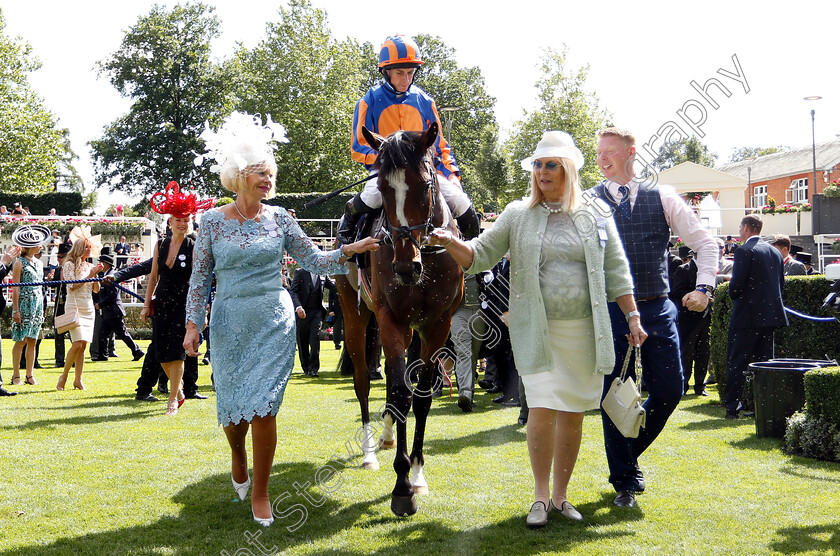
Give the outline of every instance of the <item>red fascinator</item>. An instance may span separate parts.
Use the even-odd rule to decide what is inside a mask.
[[[203,201],[198,201],[195,192],[192,190],[182,193],[179,184],[175,181],[170,181],[165,190],[154,194],[150,200],[151,208],[156,212],[160,214],[168,214],[176,217],[181,218],[196,214],[197,210],[206,210],[212,208],[215,204],[215,198],[211,198]],[[158,204],[155,200],[159,197],[164,197]]]

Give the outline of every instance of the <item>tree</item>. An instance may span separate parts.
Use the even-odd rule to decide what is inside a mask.
[[[269,114],[286,128],[289,144],[280,147],[277,152],[278,186],[285,192],[328,191],[363,177],[367,173],[350,157],[350,133],[355,103],[367,89],[373,76],[368,66],[374,55],[372,45],[351,40],[338,41],[331,36],[325,11],[311,7],[309,0],[291,0],[287,6],[279,9],[279,21],[267,24],[266,38],[251,51],[240,49],[234,62],[240,75],[238,90],[240,107],[247,112]]]
[[[107,126],[102,137],[91,142],[97,185],[127,193],[148,195],[161,189],[171,180],[186,181],[193,177],[197,188],[212,194],[220,192],[219,180],[206,168],[196,168],[193,163],[196,154],[204,151],[204,143],[199,137],[206,120],[216,123],[232,109],[230,90],[233,80],[227,71],[231,67],[217,64],[210,58],[210,43],[219,33],[219,22],[211,7],[197,3],[175,6],[170,10],[156,5],[126,33],[119,49],[107,59],[98,63],[99,70],[123,96],[133,99],[129,112]]]
[[[712,167],[714,166],[717,155],[709,152],[708,148],[694,135],[689,138],[670,142],[663,145],[658,154],[651,164],[658,172],[675,166],[684,162],[692,162],[703,166]]]
[[[497,128],[493,125],[487,125],[480,134],[479,149],[475,164],[475,177],[480,186],[474,189],[472,200],[474,205],[481,208],[485,212],[500,212],[503,208],[500,204],[500,196],[504,196],[508,191],[509,186],[507,161],[499,145]]]
[[[750,147],[734,148],[730,157],[729,163],[738,162],[749,159],[785,151],[789,150],[789,147],[778,145],[779,146],[765,147]]]
[[[447,45],[438,37],[422,34],[415,37],[425,63],[419,70],[416,83],[434,98],[442,120],[444,134],[451,147],[462,175],[462,185],[473,200],[482,197],[482,189],[488,186],[477,177],[477,165],[480,160],[482,134],[488,126],[495,127],[496,123],[493,111],[496,100],[486,92],[484,79],[479,67],[460,67],[457,62],[455,50]]]
[[[19,39],[13,40],[5,36],[5,21],[0,9],[0,191],[11,193],[39,193],[51,190],[60,159],[64,151],[61,131],[57,130],[55,117],[44,105],[42,100],[30,87],[28,75],[40,67],[40,63],[34,54],[30,45]]]
[[[581,169],[581,186],[585,189],[595,185],[601,179],[596,163],[596,132],[607,125],[608,113],[600,108],[598,98],[585,89],[588,67],[582,67],[575,71],[568,70],[566,66],[566,49],[562,53],[549,48],[541,60],[540,77],[535,85],[538,91],[539,106],[533,111],[525,111],[523,119],[515,123],[513,133],[504,146],[513,163],[511,181],[515,184],[505,200],[523,196],[530,187],[517,161],[530,157],[544,132],[550,130],[562,130],[572,135],[586,162]]]
[[[69,137],[69,129],[64,128],[61,130],[63,147],[54,179],[54,183],[53,190],[58,191],[61,189],[68,191],[73,191],[82,192],[84,188],[83,181],[72,162],[79,159],[72,148]]]

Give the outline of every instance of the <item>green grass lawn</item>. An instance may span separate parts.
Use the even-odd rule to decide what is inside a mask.
[[[554,516],[543,530],[530,531],[523,522],[532,499],[532,483],[523,427],[516,425],[518,410],[499,408],[480,390],[474,413],[464,415],[456,406],[457,395],[434,400],[426,437],[426,474],[431,493],[421,498],[417,515],[397,519],[390,511],[393,451],[380,452],[381,470],[374,472],[356,469],[345,444],[354,449],[360,416],[350,380],[333,371],[337,354],[329,341],[323,344],[321,378],[305,380],[297,367],[278,417],[278,448],[269,491],[278,517],[270,529],[262,530],[251,520],[249,501],[238,503],[230,482],[228,447],[217,421],[209,367],[200,367],[200,389],[210,400],[188,400],[176,417],[164,417],[165,402],[150,404],[132,400],[140,363],[133,363],[124,345],[117,346],[120,357],[105,363],[88,363],[84,379],[88,391],[55,391],[59,369],[36,370],[39,386],[9,386],[21,395],[0,398],[0,554],[258,555],[263,554],[559,554],[840,554],[840,465],[782,455],[779,441],[756,438],[753,420],[726,421],[713,389],[711,398],[686,397],[641,463],[648,487],[635,509],[613,508],[599,414],[586,415],[582,450],[568,495],[586,519],[581,525]],[[3,340],[3,379],[10,382],[11,341]],[[384,403],[384,382],[373,384],[374,407]],[[52,341],[42,344],[41,363],[52,364]]]

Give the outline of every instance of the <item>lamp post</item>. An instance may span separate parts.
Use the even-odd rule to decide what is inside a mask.
[[[445,105],[447,106],[442,106],[438,109],[443,113],[444,121],[445,126],[446,124],[446,139],[449,143],[452,141],[451,130],[453,115],[452,113],[456,111],[462,109],[458,106],[450,105]]]
[[[816,169],[815,146],[815,111],[813,108],[810,112],[812,125],[812,153],[813,175],[813,196],[817,194],[817,176]],[[811,101],[816,101],[821,99],[821,96],[812,95],[810,96],[804,97],[804,100]],[[813,198],[810,200],[813,202]]]

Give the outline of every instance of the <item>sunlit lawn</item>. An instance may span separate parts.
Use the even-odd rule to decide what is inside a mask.
[[[426,436],[426,472],[432,493],[421,498],[418,514],[408,518],[394,518],[389,507],[393,484],[392,451],[380,452],[381,470],[373,472],[356,469],[347,449],[359,453],[355,441],[360,415],[351,382],[334,371],[337,353],[330,342],[323,343],[321,378],[304,378],[297,368],[278,417],[278,449],[270,489],[278,521],[255,538],[249,502],[237,502],[230,482],[228,446],[217,423],[209,367],[201,367],[200,390],[211,399],[187,402],[177,417],[164,417],[164,402],[149,404],[132,400],[140,363],[133,363],[125,346],[118,346],[119,358],[106,363],[89,363],[84,379],[89,391],[54,391],[59,370],[52,368],[52,341],[43,341],[41,361],[47,368],[35,372],[41,385],[8,387],[21,395],[0,399],[0,554],[230,554],[482,554],[839,554],[840,544],[840,465],[785,456],[777,440],[756,438],[753,420],[725,421],[714,390],[711,398],[686,397],[660,438],[641,459],[648,487],[635,510],[612,507],[599,415],[586,416],[584,443],[569,495],[586,519],[582,525],[554,516],[544,530],[530,531],[523,524],[533,493],[523,427],[516,425],[518,410],[499,408],[480,390],[474,413],[464,415],[456,406],[457,397],[435,399]],[[9,386],[11,341],[3,340],[3,378]],[[384,383],[374,383],[374,407],[384,403]]]

